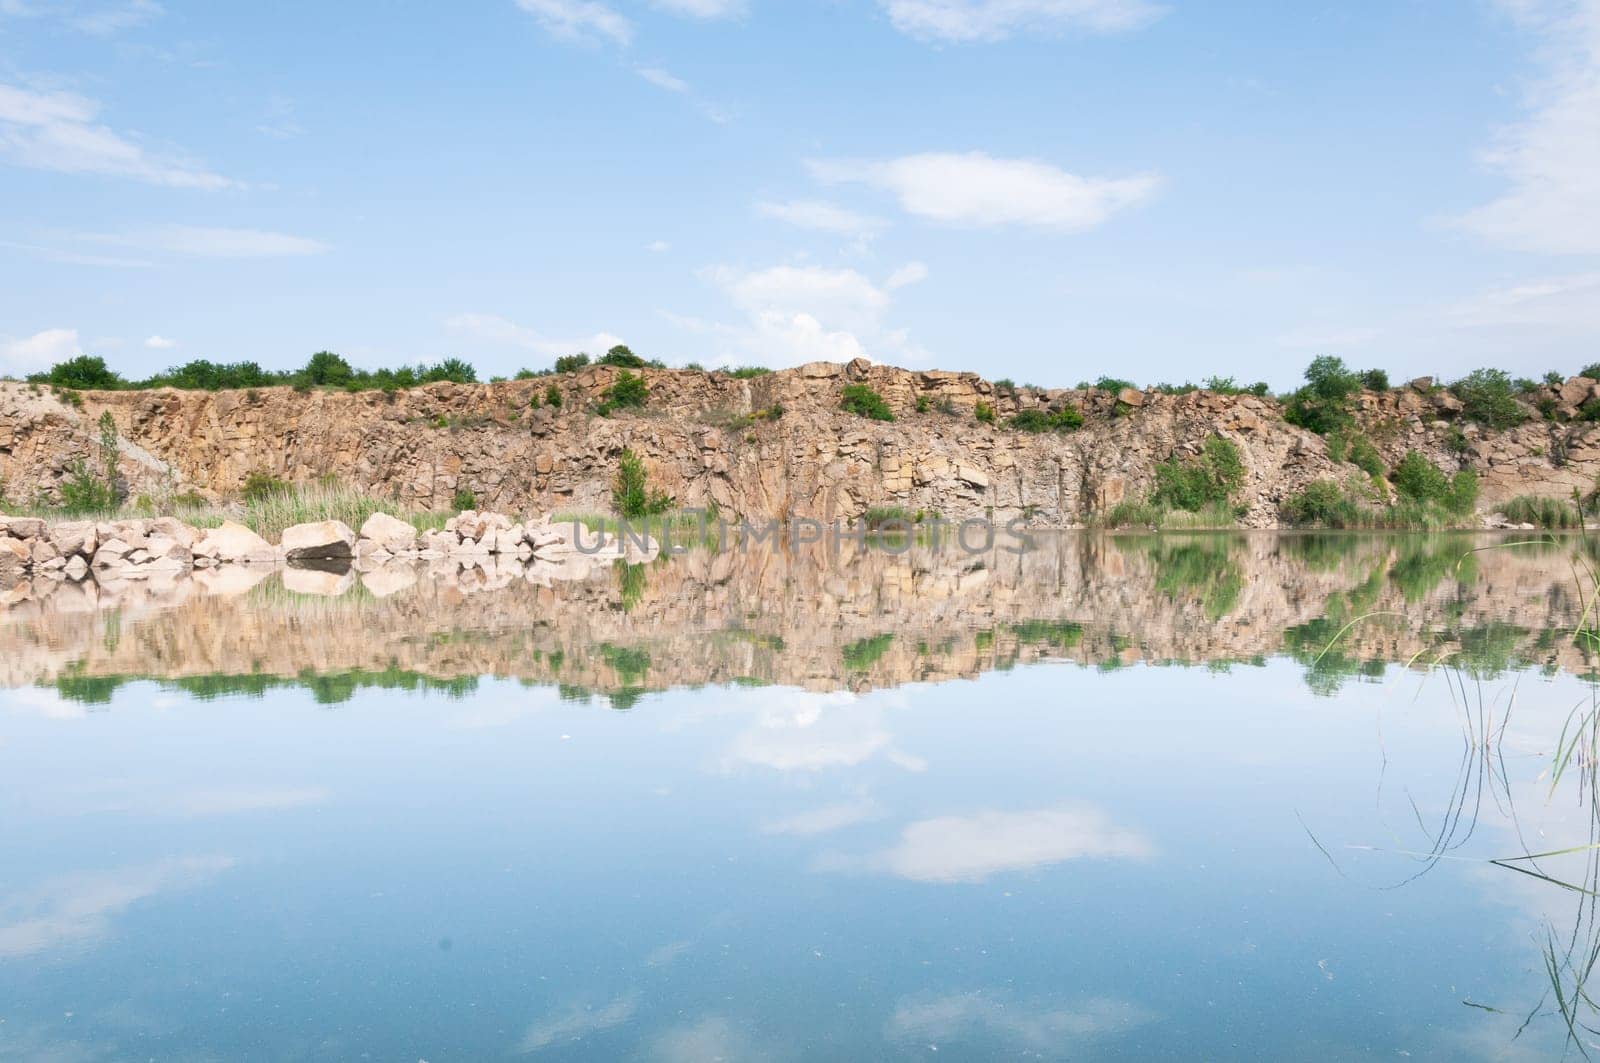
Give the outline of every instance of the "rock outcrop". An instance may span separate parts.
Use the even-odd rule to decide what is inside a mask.
[[[1076,527],[1119,502],[1147,495],[1160,462],[1197,453],[1207,438],[1219,434],[1237,444],[1246,472],[1239,500],[1247,526],[1273,526],[1280,502],[1314,479],[1361,476],[1356,467],[1330,459],[1325,439],[1287,424],[1275,400],[1247,395],[999,387],[971,373],[905,370],[858,361],[846,365],[816,363],[747,379],[689,370],[644,370],[650,397],[645,409],[600,416],[595,410],[619,371],[603,365],[560,376],[477,385],[440,384],[389,393],[292,390],[83,392],[69,403],[34,385],[0,383],[0,475],[13,502],[59,501],[61,483],[75,463],[98,454],[97,419],[108,412],[119,434],[118,475],[131,497],[193,492],[213,501],[234,498],[252,472],[306,484],[326,477],[407,508],[443,510],[461,490],[503,513],[607,511],[619,454],[627,447],[644,459],[652,484],[684,507],[713,504],[727,517],[849,520],[876,506],[939,512],[949,518],[1023,519],[1035,527]],[[1391,467],[1408,448],[1424,451],[1444,469],[1473,468],[1482,479],[1481,509],[1520,493],[1560,496],[1591,489],[1600,475],[1600,423],[1586,418],[1600,394],[1598,382],[1578,377],[1524,400],[1550,414],[1497,433],[1462,420],[1461,401],[1428,381],[1361,396],[1357,417]],[[877,390],[897,418],[891,423],[867,420],[839,409],[842,388],[856,382]],[[1020,411],[1082,413],[1085,425],[1075,432],[1031,434],[1004,427]],[[975,418],[980,404],[995,411],[993,424]],[[544,401],[550,386],[563,396],[559,409]]]

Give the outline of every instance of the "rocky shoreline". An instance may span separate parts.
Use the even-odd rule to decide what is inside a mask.
[[[275,545],[240,523],[227,519],[215,528],[196,528],[173,517],[103,521],[48,521],[38,518],[0,517],[0,583],[31,576],[80,582],[92,576],[98,581],[130,580],[224,566],[275,566],[335,572],[356,567],[366,570],[398,563],[442,561],[485,567],[502,561],[523,566],[538,564],[556,572],[571,571],[582,579],[591,567],[619,560],[638,562],[652,559],[658,551],[654,541],[583,532],[580,525],[540,519],[520,521],[501,513],[465,511],[447,520],[442,529],[420,532],[407,522],[381,512],[371,515],[357,531],[337,519],[290,526]]]

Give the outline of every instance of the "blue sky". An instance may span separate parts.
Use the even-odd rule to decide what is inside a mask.
[[[667,362],[790,364],[855,356],[1061,386],[1107,373],[1150,382],[1227,374],[1288,387],[1317,353],[1409,374],[1457,375],[1484,363],[1531,375],[1600,358],[1600,0],[1492,0],[1298,4],[1112,0],[493,0],[476,3],[203,4],[166,0],[0,0],[0,372],[23,373],[85,350],[134,375],[197,357],[288,367],[327,347],[369,367],[458,355],[495,374],[620,341]]]

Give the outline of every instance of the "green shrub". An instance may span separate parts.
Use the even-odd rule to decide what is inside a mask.
[[[554,371],[559,374],[563,374],[575,372],[589,365],[591,360],[587,353],[580,352],[573,355],[558,357],[554,364]]]
[[[1182,462],[1175,456],[1156,466],[1156,485],[1151,497],[1152,504],[1188,512],[1197,512],[1212,504],[1227,503],[1243,483],[1244,469],[1237,446],[1219,435],[1207,439],[1198,458]]]
[[[551,407],[559,409],[563,403],[563,398],[558,386],[553,383],[547,386],[545,393],[545,403]]]
[[[80,459],[71,466],[68,476],[61,484],[62,507],[71,514],[102,513],[116,509],[119,502],[115,485],[91,470],[87,462]]]
[[[1514,427],[1527,419],[1527,413],[1516,399],[1512,381],[1504,371],[1493,369],[1478,369],[1450,386],[1451,390],[1463,405],[1462,416],[1492,429],[1502,430]]]
[[[649,391],[644,378],[625,369],[620,371],[612,385],[605,391],[603,400],[597,411],[603,416],[609,416],[614,410],[628,408],[642,408],[647,404]]]
[[[454,492],[451,503],[452,509],[458,513],[477,510],[477,499],[474,491],[467,487],[461,486]]]
[[[643,462],[631,449],[624,449],[619,457],[618,471],[614,481],[612,495],[614,508],[621,517],[628,519],[636,519],[665,512],[672,506],[672,499],[663,493],[649,489],[647,472]]]
[[[772,372],[770,368],[759,366],[744,366],[733,369],[728,374],[735,379],[748,379],[768,374]]]
[[[1374,477],[1382,477],[1384,470],[1382,459],[1376,447],[1369,438],[1362,434],[1347,430],[1340,430],[1330,434],[1327,438],[1329,458],[1335,461],[1348,461]]]
[[[976,420],[982,423],[990,424],[994,422],[995,418],[995,411],[992,405],[982,401],[978,401],[975,407],[974,414]]]
[[[1340,485],[1330,480],[1319,480],[1311,482],[1299,492],[1280,502],[1280,515],[1288,522],[1295,525],[1320,525],[1330,527],[1349,527],[1356,523],[1357,503],[1351,499]]]
[[[119,375],[109,369],[104,360],[98,356],[80,355],[67,361],[54,365],[49,371],[28,376],[30,382],[49,384],[58,387],[82,390],[113,390],[122,387],[124,383]]]
[[[476,369],[462,359],[451,357],[423,370],[419,378],[421,383],[450,382],[462,384],[475,383],[477,379]]]
[[[1084,417],[1075,407],[1067,406],[1053,412],[1036,409],[1024,409],[1008,420],[1007,426],[1016,430],[1032,433],[1055,432],[1069,432],[1082,426]]]
[[[634,353],[626,345],[615,345],[597,360],[596,364],[631,369],[654,368],[665,368],[664,364],[658,360],[648,360]]]
[[[1205,390],[1215,393],[1229,395],[1246,394],[1264,398],[1269,392],[1269,388],[1266,382],[1259,381],[1249,385],[1243,386],[1237,384],[1233,377],[1209,376],[1203,380],[1202,386]]]
[[[895,419],[883,397],[865,384],[850,384],[843,388],[841,403],[841,408],[849,412],[875,420],[889,422]]]
[[[916,398],[915,409],[917,413],[922,414],[929,412],[933,408],[933,403],[931,397],[924,395],[920,395]]]
[[[1095,389],[1115,393],[1127,389],[1132,389],[1136,387],[1132,381],[1108,376],[1101,376],[1089,386]]]
[[[1304,374],[1307,383],[1291,395],[1285,406],[1284,417],[1290,423],[1324,436],[1347,426],[1354,420],[1350,411],[1351,400],[1361,387],[1360,377],[1346,367],[1342,359],[1332,356],[1321,356],[1314,359]]]
[[[248,503],[261,501],[276,496],[290,493],[293,489],[288,482],[269,473],[258,471],[247,474],[241,490],[241,498]]]
[[[1478,490],[1476,474],[1469,470],[1463,470],[1449,477],[1422,454],[1414,450],[1408,451],[1394,471],[1390,478],[1400,498],[1414,502],[1439,504],[1450,514],[1460,516],[1471,511],[1476,501]]]
[[[1514,498],[1498,507],[1498,511],[1513,523],[1526,523],[1547,529],[1566,529],[1583,527],[1583,519],[1576,506],[1562,499],[1522,495]]]
[[[1389,377],[1383,369],[1368,369],[1359,374],[1361,388],[1372,391],[1386,391],[1390,389]]]
[[[1600,380],[1600,363],[1592,363],[1580,369],[1578,375],[1593,380]],[[1560,383],[1563,381],[1557,380],[1556,383]]]

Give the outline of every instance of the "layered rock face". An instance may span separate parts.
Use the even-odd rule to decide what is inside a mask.
[[[234,496],[251,472],[303,483],[326,477],[415,508],[445,509],[458,490],[471,490],[481,506],[513,514],[608,510],[618,456],[627,447],[645,459],[652,483],[686,507],[713,502],[726,517],[848,520],[877,505],[936,511],[948,518],[1024,519],[1035,527],[1070,527],[1150,489],[1159,462],[1196,453],[1211,434],[1237,443],[1247,475],[1239,499],[1248,526],[1272,526],[1281,500],[1314,479],[1360,477],[1359,469],[1330,460],[1324,439],[1286,424],[1274,400],[1242,395],[999,389],[973,374],[910,371],[858,361],[845,365],[818,363],[748,379],[695,371],[647,370],[648,407],[602,417],[593,412],[619,371],[601,366],[562,376],[484,385],[437,384],[398,393],[298,392],[285,388],[210,393],[177,391],[83,393],[75,405],[30,385],[0,384],[0,474],[12,502],[55,501],[72,463],[96,458],[98,417],[108,410],[119,434],[119,472],[130,496],[197,492],[215,500]],[[1444,468],[1474,467],[1483,479],[1482,508],[1523,493],[1562,496],[1592,487],[1600,470],[1600,424],[1532,422],[1504,433],[1488,433],[1458,422],[1459,406],[1448,394],[1420,385],[1362,397],[1361,421],[1391,465],[1408,449],[1424,450]],[[1087,418],[1078,432],[1034,435],[1003,428],[1003,421],[1024,409],[1054,410],[1071,406]],[[897,417],[894,423],[873,422],[838,409],[843,387],[863,383],[881,394]],[[1551,391],[1587,401],[1596,383],[1579,379]],[[975,419],[980,403],[995,410],[996,425]],[[559,409],[543,401],[552,384],[563,396]]]

